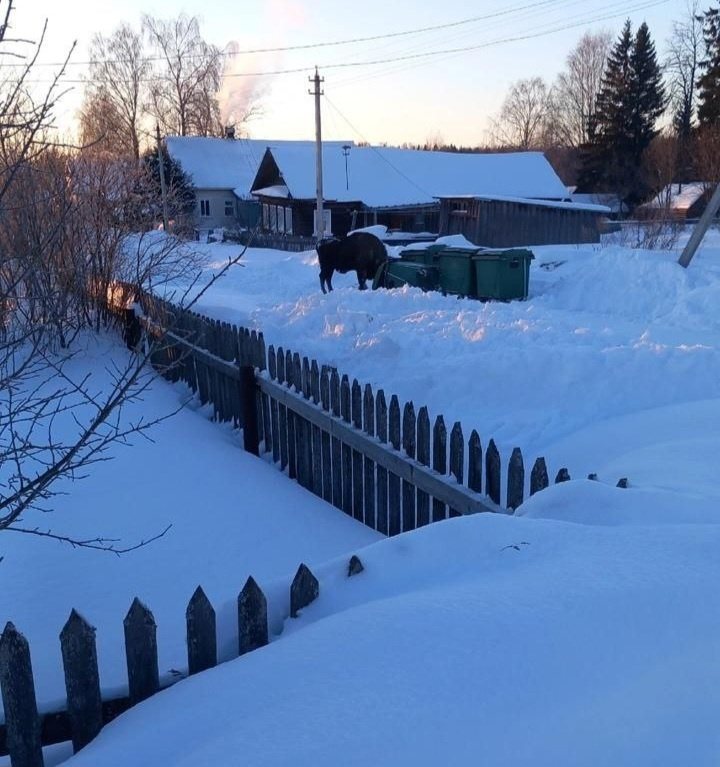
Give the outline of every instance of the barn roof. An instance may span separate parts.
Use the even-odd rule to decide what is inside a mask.
[[[349,152],[339,143],[323,145],[323,182],[325,199],[341,202],[361,201],[370,207],[376,208],[433,203],[439,196],[478,195],[561,200],[567,198],[567,190],[542,153],[534,152],[485,154],[437,152],[395,148],[380,148],[350,145]],[[313,145],[306,142],[273,146],[269,149],[279,169],[290,196],[297,199],[312,199],[315,195],[315,154]]]

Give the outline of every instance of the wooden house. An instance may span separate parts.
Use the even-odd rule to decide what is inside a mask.
[[[353,229],[375,224],[385,225],[391,231],[443,233],[440,197],[448,195],[494,195],[558,201],[565,199],[567,190],[543,155],[535,152],[494,154],[433,152],[394,148],[359,146],[335,143],[323,145],[323,169],[325,228],[327,233],[341,236]],[[315,147],[297,143],[269,147],[264,154],[251,190],[262,206],[261,226],[264,231],[306,236],[313,235],[315,200]],[[518,227],[511,221],[507,221],[510,231]]]
[[[710,182],[689,182],[680,184],[672,184],[667,186],[656,195],[653,199],[637,208],[635,213],[638,219],[662,219],[680,222],[699,218],[705,210],[714,189],[714,184]]]

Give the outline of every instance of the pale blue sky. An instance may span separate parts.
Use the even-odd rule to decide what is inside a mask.
[[[15,32],[36,36],[46,16],[50,25],[43,61],[56,61],[75,39],[79,40],[75,62],[87,60],[87,44],[95,31],[108,33],[123,20],[138,25],[141,12],[169,18],[182,11],[201,17],[204,37],[221,47],[235,39],[242,49],[295,45],[378,35],[484,16],[480,21],[405,37],[342,46],[239,56],[238,71],[262,71],[318,66],[325,78],[325,91],[330,102],[323,105],[324,134],[328,139],[347,138],[377,142],[423,141],[439,134],[447,141],[472,144],[484,141],[488,117],[497,111],[510,83],[520,78],[540,75],[550,82],[562,68],[565,56],[586,29],[609,29],[615,36],[628,16],[635,26],[647,20],[661,55],[673,21],[686,15],[686,0],[623,0],[541,0],[533,4],[525,0],[456,0],[451,4],[404,0],[366,0],[348,5],[334,0],[89,0],[16,0]],[[238,87],[262,88],[264,115],[249,126],[253,138],[311,138],[314,130],[312,98],[307,94],[307,71],[256,78],[233,78]],[[333,69],[332,65],[396,57],[478,45],[479,50],[401,62]],[[61,122],[67,125],[79,105],[81,85],[63,99]],[[76,80],[85,67],[75,66],[69,70]],[[546,35],[526,38],[550,30],[559,30]],[[43,77],[52,69],[42,68]]]

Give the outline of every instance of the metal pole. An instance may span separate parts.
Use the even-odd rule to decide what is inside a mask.
[[[324,93],[321,89],[321,84],[325,78],[321,78],[316,67],[314,77],[310,77],[309,80],[314,86],[313,90],[308,90],[309,94],[314,96],[315,100],[316,157],[316,208],[314,233],[316,240],[321,240],[325,234],[324,229],[323,194],[322,151],[321,117],[320,96]]]
[[[162,206],[163,214],[163,227],[164,231],[168,231],[167,195],[164,163],[159,125],[156,122],[156,134],[159,170],[161,189]]]
[[[720,208],[720,183],[718,183],[713,194],[696,226],[691,235],[678,261],[681,266],[687,267],[690,263],[706,232],[715,216]]]

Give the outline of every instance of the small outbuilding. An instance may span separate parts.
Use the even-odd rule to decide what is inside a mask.
[[[606,206],[582,205],[566,201],[556,201],[484,195],[453,195],[440,198],[440,235],[461,234],[470,241],[482,246],[502,248],[526,245],[597,243],[604,229],[603,224],[610,211]]]
[[[668,185],[651,200],[636,208],[636,216],[641,219],[654,219],[661,218],[676,221],[682,221],[700,218],[712,195],[715,185],[710,182],[696,182]]]

